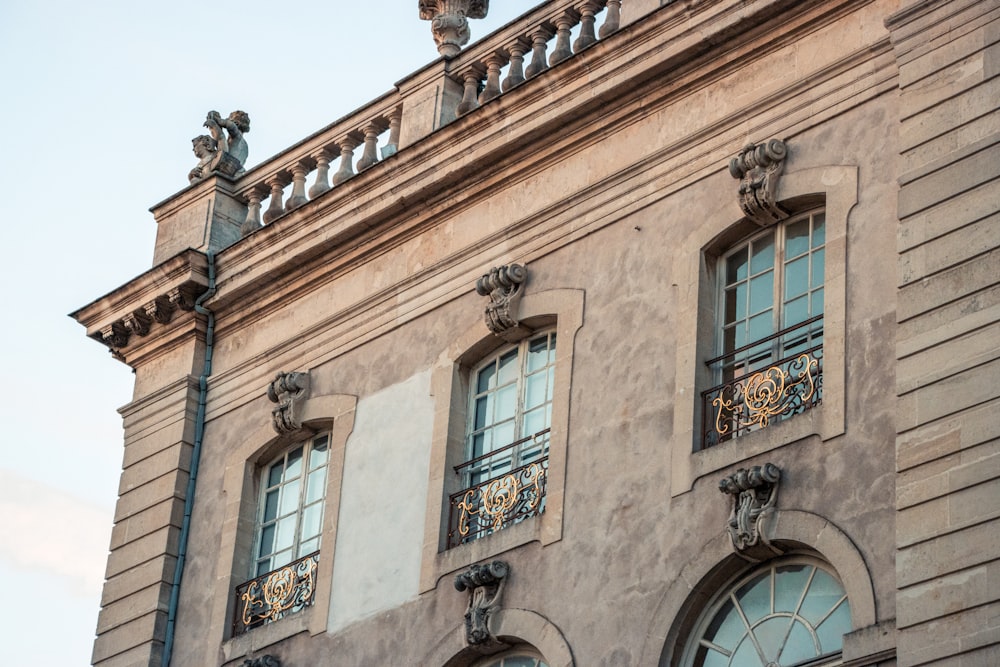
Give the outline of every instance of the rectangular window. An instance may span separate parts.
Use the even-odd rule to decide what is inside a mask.
[[[717,384],[702,394],[703,447],[711,446],[797,414],[819,403],[822,395],[822,365],[825,241],[825,218],[822,209],[796,217],[767,229],[730,250],[719,261],[719,355],[707,362]]]
[[[262,469],[253,564],[253,579],[237,587],[233,635],[238,634],[268,622],[276,620],[312,604],[315,590],[314,581],[319,555],[329,455],[329,435],[324,434],[289,449]]]
[[[528,339],[495,355],[474,370],[470,379],[470,422],[467,433],[465,462],[455,467],[455,473],[461,476],[463,489],[450,497],[449,547],[483,536],[544,511],[545,479],[547,469],[555,368],[556,333],[549,332]]]

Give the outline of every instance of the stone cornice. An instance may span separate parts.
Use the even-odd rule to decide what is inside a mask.
[[[197,298],[206,291],[208,284],[207,256],[197,251],[186,250],[144,273],[117,289],[70,314],[73,318],[86,327],[88,336],[108,347],[116,357],[124,360],[123,350],[131,345],[135,346],[136,339],[155,339],[161,337],[179,319],[178,314],[193,310]]]
[[[269,291],[294,280],[292,274],[316,270],[312,260],[330,252],[353,255],[352,263],[360,263],[419,231],[423,226],[440,222],[439,212],[446,208],[449,216],[474,203],[495,188],[502,173],[515,165],[523,174],[569,157],[572,152],[600,140],[612,115],[629,122],[606,105],[610,99],[639,100],[646,110],[690,93],[696,85],[709,83],[740,65],[740,57],[755,57],[788,37],[768,23],[787,3],[772,0],[741,9],[729,2],[706,3],[707,8],[699,6],[696,20],[668,6],[642,23],[631,25],[493,102],[443,128],[395,156],[392,164],[372,168],[220,253],[219,293],[212,301],[220,310],[235,302],[253,311],[255,302],[272,300],[258,286],[268,284]],[[833,3],[780,17],[780,30],[813,31],[819,19],[830,20],[858,2]],[[727,40],[727,58],[709,58],[713,35]],[[565,118],[573,118],[572,127],[580,131],[569,145],[562,140],[569,131]],[[679,84],[671,88],[656,77],[672,76]],[[426,164],[441,164],[429,180]],[[331,270],[328,255],[320,272]],[[624,81],[617,75],[624,69],[631,73]],[[560,94],[558,104],[551,100],[555,90]],[[315,285],[324,277],[313,273]],[[282,291],[282,301],[294,296]],[[455,197],[456,187],[462,190],[462,198]],[[281,262],[268,261],[280,254]],[[511,146],[522,147],[516,155]]]

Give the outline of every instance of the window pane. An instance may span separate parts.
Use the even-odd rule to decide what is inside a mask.
[[[511,444],[517,439],[515,435],[515,426],[512,420],[494,428],[493,432],[494,442],[494,450]]]
[[[785,226],[785,256],[786,260],[796,257],[806,252],[809,248],[809,219],[806,218]]]
[[[537,370],[548,364],[549,357],[548,346],[548,337],[542,337],[534,340],[529,344],[527,363],[527,370],[529,373]]]
[[[517,354],[516,349],[509,352],[500,358],[498,365],[499,367],[497,384],[500,386],[515,381],[518,375]]]
[[[825,249],[821,249],[812,252],[811,283],[812,288],[823,285],[825,264]]]
[[[326,468],[322,468],[314,471],[308,475],[307,490],[305,502],[308,503],[314,502],[324,497],[326,481]]]
[[[803,624],[796,622],[792,627],[787,641],[781,654],[781,664],[786,664],[790,665],[816,657],[822,654],[817,651],[814,640],[807,629]]]
[[[771,610],[771,576],[767,574],[756,578],[739,589],[736,594],[737,600],[751,624],[769,614]]]
[[[277,512],[279,491],[276,489],[267,493],[265,498],[263,518],[263,523],[267,523],[274,520],[277,516]]]
[[[747,310],[747,283],[740,283],[735,286],[726,289],[724,314],[725,320],[724,324],[730,324],[745,318]]]
[[[320,538],[316,537],[301,544],[298,550],[298,557],[303,557],[319,550]]]
[[[770,335],[773,333],[773,325],[771,312],[769,311],[751,318],[749,323],[750,335],[750,342],[757,341]]]
[[[292,515],[278,521],[277,526],[277,530],[275,542],[275,550],[281,550],[290,548],[294,542],[295,535],[296,515]]]
[[[496,394],[495,421],[500,422],[514,417],[517,405],[517,388],[516,384],[510,384],[498,390]]]
[[[754,634],[765,657],[771,660],[776,658],[780,650],[790,623],[790,619],[786,617],[779,616],[770,618],[754,628]]]
[[[788,300],[793,297],[807,292],[809,287],[808,274],[809,256],[803,256],[786,264],[785,269],[784,294],[784,299]]]
[[[728,598],[711,622],[705,634],[705,639],[730,651],[734,650],[739,640],[745,632],[745,626],[742,622],[731,601]]]
[[[796,564],[792,565],[785,565],[777,568],[777,576],[775,584],[775,611],[782,612],[794,612],[813,568],[803,564]]]
[[[313,470],[327,463],[328,457],[328,438],[324,436],[314,441],[309,457],[309,469]]]
[[[554,364],[556,360],[556,334],[552,333],[549,337],[549,363]]]
[[[283,461],[279,461],[271,466],[268,476],[267,487],[273,487],[280,483],[284,466]]]
[[[813,217],[813,224],[812,247],[815,248],[825,243],[825,212],[818,212]]]
[[[495,364],[491,364],[480,371],[478,376],[476,393],[482,393],[495,386],[495,380],[496,368]]]
[[[276,570],[290,563],[292,559],[292,550],[286,550],[274,555],[271,561],[271,569]]]
[[[824,313],[823,288],[820,288],[813,292],[810,297],[811,303],[811,316],[820,315]]]
[[[742,248],[727,259],[726,266],[726,284],[729,285],[747,278],[748,274],[747,257],[747,248]]]
[[[258,562],[256,569],[255,576],[259,576],[266,573],[270,571],[271,567],[271,560],[266,558],[265,560]]]
[[[774,290],[774,276],[773,272],[768,272],[752,279],[750,283],[749,313],[758,313],[764,310],[769,309],[773,306]]]
[[[473,430],[478,430],[483,428],[491,421],[490,408],[490,397],[493,395],[488,395],[476,399],[474,411],[474,419]]]
[[[537,406],[546,401],[548,395],[547,388],[547,373],[537,373],[526,378],[525,391],[525,409],[529,409]]]
[[[549,426],[548,419],[548,410],[544,407],[533,410],[525,414],[523,422],[521,437],[526,437],[535,434]]]
[[[844,590],[839,583],[829,574],[821,570],[817,570],[806,597],[800,610],[800,615],[806,619],[809,623],[815,626],[832,610],[844,594]]]
[[[821,650],[823,654],[832,652],[841,649],[843,642],[843,635],[852,629],[850,618],[850,607],[845,599],[836,609],[819,627],[817,631],[821,646]]]
[[[275,525],[266,526],[262,531],[260,548],[258,554],[259,557],[269,555],[273,550],[274,537],[276,529]]]
[[[750,268],[751,276],[774,267],[774,241],[773,232],[752,242],[752,254],[750,264]]]
[[[284,485],[281,490],[281,496],[279,508],[279,516],[284,516],[290,513],[294,513],[298,509],[300,501],[300,493],[301,481],[297,479]]]
[[[323,508],[322,503],[317,503],[304,508],[299,537],[300,541],[304,541],[319,535],[321,531],[322,513]],[[304,552],[300,551],[300,555],[303,553],[308,553],[308,551]]]
[[[472,439],[472,445],[469,458],[472,459],[477,458],[491,449],[492,441],[492,431],[488,430],[484,432],[474,435]]]
[[[297,477],[301,474],[302,468],[302,462],[303,448],[299,447],[289,453],[286,465],[285,480],[296,477]]]
[[[809,315],[808,309],[809,305],[808,297],[802,296],[786,304],[784,310],[782,328],[787,328],[808,319]]]

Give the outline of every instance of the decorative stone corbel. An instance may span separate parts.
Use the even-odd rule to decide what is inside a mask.
[[[733,507],[728,521],[727,528],[734,548],[737,552],[742,553],[760,544],[775,552],[770,546],[763,525],[775,506],[781,473],[780,468],[772,463],[766,463],[762,466],[753,466],[749,470],[741,468],[735,473],[720,480],[719,485],[720,492],[733,496]]]
[[[128,345],[130,334],[131,333],[121,321],[118,321],[106,326],[101,329],[100,333],[102,341],[111,348],[122,348]]]
[[[729,169],[732,176],[740,181],[738,194],[739,204],[743,212],[748,218],[762,227],[770,225],[787,218],[789,213],[777,204],[775,195],[779,178],[782,172],[787,150],[785,143],[778,139],[771,139],[765,144],[756,145],[752,143],[743,148],[737,156],[730,161]]]
[[[491,332],[507,340],[517,341],[522,333],[517,316],[518,306],[523,290],[523,285],[527,277],[527,269],[518,263],[493,268],[476,281],[476,292],[483,296],[489,296],[490,300],[486,307],[484,315],[485,323]]]
[[[458,592],[469,590],[469,601],[465,615],[466,641],[469,646],[485,652],[492,652],[504,645],[490,631],[490,617],[500,606],[500,601],[510,567],[505,561],[496,560],[489,563],[473,565],[469,570],[456,576],[454,584]]]
[[[470,36],[468,18],[481,19],[486,17],[489,7],[489,0],[418,0],[419,19],[431,21],[432,35],[440,55],[449,58],[456,56],[464,45],[468,43]]]
[[[141,336],[145,336],[149,333],[152,320],[144,311],[134,311],[125,315],[122,320],[124,326],[131,334],[135,334]]]
[[[161,295],[143,307],[148,316],[158,323],[163,324],[169,323],[176,309],[176,307],[170,301],[169,296]]]
[[[168,303],[184,311],[189,311],[193,310],[200,294],[204,289],[197,286],[186,284],[170,290],[167,294]]]
[[[245,659],[242,667],[281,667],[281,661],[277,658],[269,654],[250,659]]]
[[[267,391],[268,398],[277,405],[272,411],[273,428],[280,434],[290,433],[302,428],[301,415],[302,404],[308,396],[310,385],[310,377],[308,372],[280,372],[270,384]]]

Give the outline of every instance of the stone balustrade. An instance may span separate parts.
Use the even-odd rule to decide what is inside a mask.
[[[456,55],[437,60],[398,83],[395,89],[240,176],[234,183],[235,205],[247,207],[239,235],[246,236],[340,186],[360,172],[371,169],[400,150],[564,61],[617,31],[621,24],[621,0],[558,0],[544,3]],[[645,0],[626,0],[640,5]]]

